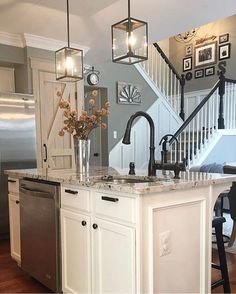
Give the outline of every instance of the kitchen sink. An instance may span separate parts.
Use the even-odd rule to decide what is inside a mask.
[[[138,177],[140,176],[132,177],[126,177],[116,176],[118,177],[110,176],[105,176],[101,178],[102,181],[111,183],[116,184],[127,184],[144,183],[155,182],[158,180],[154,178],[144,177]]]

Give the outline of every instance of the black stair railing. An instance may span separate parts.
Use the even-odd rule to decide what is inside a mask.
[[[234,85],[236,84],[236,80],[230,79],[225,77],[221,71],[219,79],[215,84],[210,91],[202,100],[180,127],[175,133],[174,136],[180,139],[184,137],[185,142],[183,143],[185,153],[184,156],[189,156],[188,161],[191,160],[193,155],[196,155],[197,151],[196,149],[199,149],[201,144],[204,144],[210,137],[216,129],[225,129],[225,119],[224,115],[227,115],[227,111],[225,111],[225,106],[228,109],[235,106],[236,100],[236,88]],[[229,118],[226,117],[227,120],[234,121],[236,120],[236,111],[234,111],[234,115],[231,114]],[[234,86],[234,91],[227,90],[227,96],[226,93],[226,84],[228,88]],[[169,141],[170,145],[174,143],[173,138]],[[194,141],[197,136],[197,142],[194,148]],[[218,111],[218,113],[213,113],[214,111]],[[227,105],[227,103],[231,103],[231,105]],[[191,143],[188,141],[192,141]]]
[[[170,61],[166,55],[157,43],[153,43],[154,46],[159,53],[160,55],[173,73],[178,81],[179,81],[180,87],[180,109],[179,116],[183,119],[181,120],[185,120],[184,103],[184,96],[185,80],[185,76],[184,74],[180,75],[177,71],[174,66]]]

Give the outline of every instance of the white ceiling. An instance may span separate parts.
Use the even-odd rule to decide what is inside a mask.
[[[236,13],[236,0],[170,0],[131,0],[131,16],[141,19],[149,23],[149,43],[159,40],[161,40],[187,30],[225,17]],[[111,41],[110,25],[122,19],[127,17],[127,0],[70,0],[71,24],[71,41],[91,48],[87,56],[87,62],[91,63],[110,59]],[[0,31],[15,33],[28,33],[55,39],[66,41],[66,0],[0,0]]]

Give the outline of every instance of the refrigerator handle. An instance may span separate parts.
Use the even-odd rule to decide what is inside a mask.
[[[47,145],[45,144],[43,144],[43,146],[45,150],[45,155],[44,162],[47,162],[48,157],[47,150]]]

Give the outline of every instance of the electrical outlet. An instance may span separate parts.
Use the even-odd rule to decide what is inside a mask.
[[[117,139],[117,131],[113,131],[113,138],[116,139]]]
[[[164,256],[170,254],[171,252],[171,236],[170,231],[166,231],[159,234],[159,244],[160,256]]]

